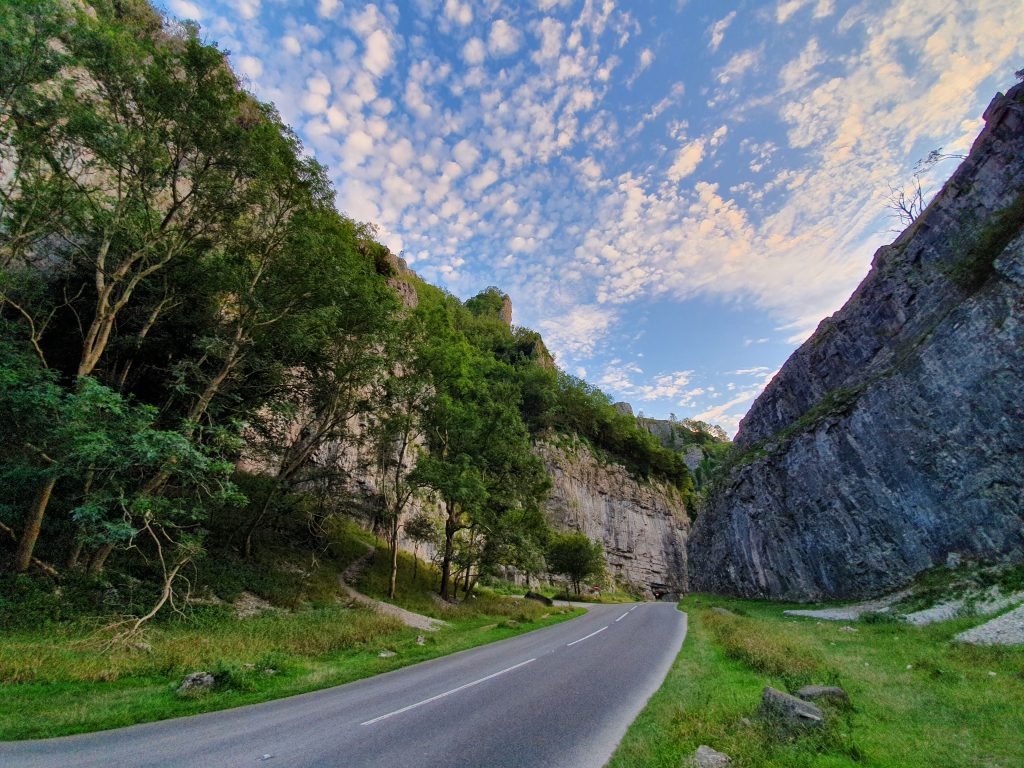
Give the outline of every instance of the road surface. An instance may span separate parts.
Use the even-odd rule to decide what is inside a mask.
[[[584,616],[541,630],[338,687],[251,706],[103,732],[47,740],[0,743],[0,766],[7,768],[222,768],[363,768],[600,768],[609,758],[628,727],[663,680],[685,637],[687,618],[670,603],[591,606]]]

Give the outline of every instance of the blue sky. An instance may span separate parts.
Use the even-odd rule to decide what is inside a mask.
[[[964,153],[979,130],[984,106],[1024,63],[1019,0],[783,0],[733,3],[702,0],[410,0],[369,3],[362,0],[164,0],[169,14],[201,21],[207,38],[225,49],[255,95],[273,102],[336,181],[339,210],[379,226],[379,237],[424,277],[465,298],[492,284],[512,295],[516,322],[541,331],[561,366],[652,416],[698,417],[732,431],[755,397],[794,348],[847,298],[868,270],[874,249],[893,238],[885,204],[890,185],[904,185],[930,149]],[[954,169],[950,162],[937,166],[925,186],[933,188]]]

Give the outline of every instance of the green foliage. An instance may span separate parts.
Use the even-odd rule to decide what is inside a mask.
[[[604,566],[603,549],[599,543],[593,542],[584,534],[577,532],[555,535],[548,544],[546,555],[548,567],[551,572],[566,576],[572,583],[577,596],[581,591],[581,583],[589,578],[598,577],[603,574]]]
[[[971,236],[963,254],[950,268],[950,277],[957,284],[967,290],[976,290],[994,273],[996,259],[1024,229],[1024,193],[1007,206],[992,216],[991,220]]]

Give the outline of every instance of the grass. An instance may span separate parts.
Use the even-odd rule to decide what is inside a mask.
[[[631,727],[608,767],[678,768],[702,743],[730,755],[737,766],[840,768],[858,766],[886,768],[1006,767],[1024,765],[1024,649],[965,646],[949,642],[955,634],[982,620],[964,618],[923,627],[867,621],[852,623],[854,632],[842,631],[843,623],[783,617],[787,605],[697,596],[690,596],[679,605],[689,616],[689,631],[683,647],[664,684]],[[852,707],[827,711],[827,726],[817,733],[797,738],[759,720],[755,715],[763,688],[768,685],[789,691],[806,683],[837,684],[848,690]],[[708,610],[713,604],[734,611],[733,616]]]
[[[101,628],[111,617],[46,622],[36,626],[24,624],[0,634],[0,740],[50,737],[105,729],[250,704],[337,685],[502,639],[571,618],[581,611],[488,595],[457,605],[441,605],[431,597],[428,579],[412,580],[412,557],[403,556],[397,604],[446,619],[448,626],[431,634],[409,629],[396,620],[339,601],[338,570],[365,551],[366,535],[363,531],[339,532],[330,553],[311,563],[286,562],[286,568],[228,560],[205,564],[202,580],[219,599],[231,600],[248,590],[280,606],[250,619],[236,619],[230,605],[202,605],[192,609],[189,620],[168,616],[149,627],[141,645],[109,644],[111,633]],[[186,673],[211,671],[217,682],[213,689],[196,696],[181,696],[175,691]],[[380,549],[365,579],[368,591],[378,591],[387,563],[386,551]],[[380,658],[382,650],[395,651],[395,656]],[[420,563],[419,574],[433,574]]]

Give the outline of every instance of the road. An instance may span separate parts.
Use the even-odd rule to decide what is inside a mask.
[[[7,768],[157,768],[213,768],[217,767],[358,768],[598,768],[607,761],[633,719],[662,682],[686,635],[686,616],[671,603],[592,606],[584,616],[534,632],[345,685],[257,705],[85,735],[26,742],[0,743],[0,766]]]

